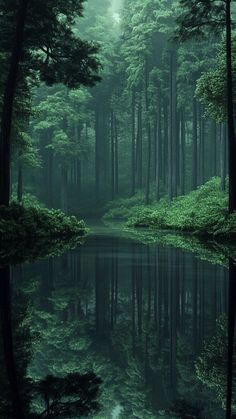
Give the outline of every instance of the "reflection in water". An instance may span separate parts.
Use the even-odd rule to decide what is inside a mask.
[[[236,313],[236,267],[234,264],[232,258],[229,261],[229,283],[228,290],[229,288],[228,309],[228,340],[227,344],[228,348],[227,355],[228,362],[227,369],[227,388],[226,411],[226,419],[231,419],[232,411],[232,404],[235,405],[236,403],[236,398],[234,392],[233,378],[234,356],[236,355],[234,352],[234,341]]]
[[[226,325],[227,299],[227,271],[221,267],[197,260],[193,255],[171,248],[151,247],[127,240],[109,237],[91,236],[83,246],[58,258],[14,268],[12,283],[12,323],[14,339],[18,342],[15,356],[17,367],[22,363],[20,376],[25,378],[25,388],[30,381],[30,390],[25,391],[20,399],[17,395],[17,379],[13,379],[15,388],[10,385],[8,399],[11,391],[12,408],[18,411],[18,405],[24,397],[24,407],[28,404],[35,413],[42,411],[43,395],[39,393],[39,383],[45,383],[45,378],[51,375],[55,381],[47,387],[53,404],[53,393],[59,382],[70,374],[84,374],[88,371],[93,371],[97,391],[100,384],[99,377],[103,380],[100,398],[101,411],[97,413],[92,409],[94,418],[185,418],[214,419],[224,417],[219,393],[217,400],[213,381],[207,386],[197,378],[195,363],[200,365],[199,356],[204,360],[204,342],[217,335],[220,324]],[[61,415],[56,411],[46,412],[44,417],[81,417],[77,406],[76,413]],[[9,367],[5,355],[6,374],[10,383]],[[12,374],[14,370],[14,362],[8,360]],[[61,400],[69,399],[69,395],[61,394]],[[11,327],[8,323],[8,334],[4,334],[8,340]],[[5,305],[5,310],[10,310],[10,302]],[[18,340],[21,332],[21,345]],[[3,408],[5,402],[1,400]]]
[[[2,419],[47,418],[65,418],[86,417],[91,414],[96,414],[100,409],[100,405],[97,400],[99,395],[99,387],[102,381],[93,372],[89,372],[82,374],[78,372],[72,372],[62,376],[49,374],[45,377],[37,380],[28,374],[27,369],[32,357],[33,341],[36,336],[30,329],[29,302],[21,288],[16,287],[16,293],[12,301],[11,271],[9,266],[0,269],[0,286],[1,330],[0,363],[2,372],[0,390],[0,416]],[[20,266],[17,280],[22,279],[21,276],[22,271]],[[23,286],[23,290],[27,292]]]
[[[12,314],[10,274],[10,267],[7,266],[0,269],[0,296],[1,318],[1,349],[2,347],[1,356],[1,370],[3,373],[3,379],[1,383],[1,410],[4,415],[8,412],[11,417],[24,418],[24,416],[21,397],[19,389],[19,372],[24,374],[22,359],[18,365],[16,355],[16,351],[14,351],[13,336],[12,328],[13,328]],[[9,382],[9,388],[5,387],[5,382]],[[18,341],[14,339],[15,346]],[[11,400],[11,403],[7,403]]]

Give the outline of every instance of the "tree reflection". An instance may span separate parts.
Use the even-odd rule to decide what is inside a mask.
[[[4,416],[8,413],[13,417],[24,419],[23,398],[19,390],[21,383],[19,383],[19,369],[20,369],[21,374],[26,372],[21,370],[21,368],[16,369],[16,360],[14,350],[13,341],[12,318],[11,300],[10,267],[6,266],[0,269],[0,297],[1,319],[1,350],[2,370],[5,371],[4,383],[1,390],[2,399],[1,402],[1,409]],[[7,380],[8,386],[4,387]]]
[[[236,267],[232,259],[230,257],[229,264],[229,287],[228,310],[228,349],[227,378],[227,387],[226,410],[226,419],[231,419],[232,409],[232,396],[234,389],[233,376],[234,364],[235,346],[234,342],[235,328],[236,302]]]
[[[229,260],[229,273],[228,296],[228,316],[221,316],[217,322],[216,334],[207,341],[203,350],[196,363],[196,369],[198,378],[210,388],[214,389],[219,400],[220,400],[226,411],[226,419],[232,419],[232,410],[236,410],[236,379],[234,371],[234,367],[236,358],[236,345],[234,337],[235,333],[236,298],[236,267],[232,260]]]
[[[29,305],[26,297],[19,290],[15,299],[12,292],[11,273],[10,266],[6,266],[0,269],[0,295],[1,329],[0,364],[3,375],[0,386],[0,416],[6,419],[14,418],[18,419],[31,418],[51,418],[86,417],[99,411],[100,405],[98,400],[100,386],[102,381],[92,371],[84,374],[76,373],[71,373],[59,377],[50,375],[38,381],[31,379],[27,376],[27,368],[33,354],[33,347],[32,343],[35,338],[30,331],[29,324],[30,324]]]
[[[223,397],[225,406],[227,359],[227,283],[224,270],[196,259],[191,255],[174,249],[148,246],[129,241],[89,237],[90,244],[62,257],[22,267],[14,277],[10,308],[12,307],[12,327],[15,361],[22,405],[27,418],[79,417],[83,413],[80,408],[83,398],[87,400],[86,410],[82,415],[90,414],[98,419],[112,417],[113,406],[122,406],[118,419],[137,417],[153,419],[157,417],[170,418],[221,419],[224,415],[221,403]],[[194,364],[210,335],[216,336],[220,322],[224,322],[224,335],[210,352],[216,357],[216,347],[224,348],[224,364],[222,384],[222,398],[216,398],[213,385],[198,379]],[[101,375],[103,382],[103,393],[99,395],[101,380],[96,377]],[[205,358],[208,369],[216,361]],[[12,396],[8,388],[8,412]],[[102,405],[100,413],[95,412],[99,408],[98,399]],[[84,374],[91,369],[96,375]],[[3,418],[15,417],[10,413]],[[86,383],[84,390],[81,380]]]
[[[185,419],[201,419],[205,418],[204,409],[204,408],[200,403],[196,404],[191,403],[186,400],[182,399],[180,399],[175,401],[170,409],[169,413],[176,418]]]
[[[93,372],[82,375],[78,373],[74,373],[68,374],[64,377],[47,376],[46,378],[41,380],[37,383],[34,383],[33,387],[35,396],[39,398],[38,402],[40,405],[40,400],[44,403],[44,408],[38,415],[39,417],[46,418],[57,418],[80,417],[85,417],[93,413],[97,413],[101,408],[97,399],[99,395],[99,387],[101,383],[101,379],[97,377]]]

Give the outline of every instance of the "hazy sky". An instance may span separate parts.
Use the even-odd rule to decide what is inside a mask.
[[[111,8],[113,12],[117,12],[120,8],[122,4],[122,0],[111,0]]]

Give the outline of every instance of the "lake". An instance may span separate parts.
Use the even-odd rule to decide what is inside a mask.
[[[13,378],[11,386],[1,385],[2,418],[14,417],[10,405],[13,397],[16,409],[19,402],[27,417],[84,417],[80,415],[64,416],[50,416],[49,412],[39,415],[44,409],[43,397],[30,392],[34,384],[48,376],[65,377],[73,372],[82,374],[92,371],[102,379],[99,392],[100,413],[92,413],[93,418],[173,418],[175,413],[183,410],[189,414],[188,418],[222,418],[224,414],[214,389],[210,390],[198,377],[202,372],[204,343],[216,336],[220,327],[224,328],[228,294],[228,273],[226,268],[199,259],[192,253],[174,248],[157,245],[147,245],[119,234],[119,228],[114,230],[104,227],[93,227],[84,244],[60,256],[6,268],[0,270],[3,284],[1,292],[5,297],[5,312],[3,316],[2,341],[8,349],[8,356],[1,351],[2,370]],[[14,364],[11,358],[11,334],[13,338]],[[214,366],[209,364],[209,380]],[[30,416],[30,409],[36,412]]]

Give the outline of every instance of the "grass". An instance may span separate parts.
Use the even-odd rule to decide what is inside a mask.
[[[128,199],[120,199],[110,204],[107,212],[103,218],[105,220],[125,220],[128,227],[149,227],[161,230],[170,230],[184,232],[189,232],[199,236],[205,236],[227,240],[236,238],[236,213],[229,216],[227,211],[228,197],[226,192],[220,190],[220,178],[213,178],[193,191],[183,196],[177,197],[169,204],[168,200],[164,198],[158,202],[146,207],[139,195]]]

